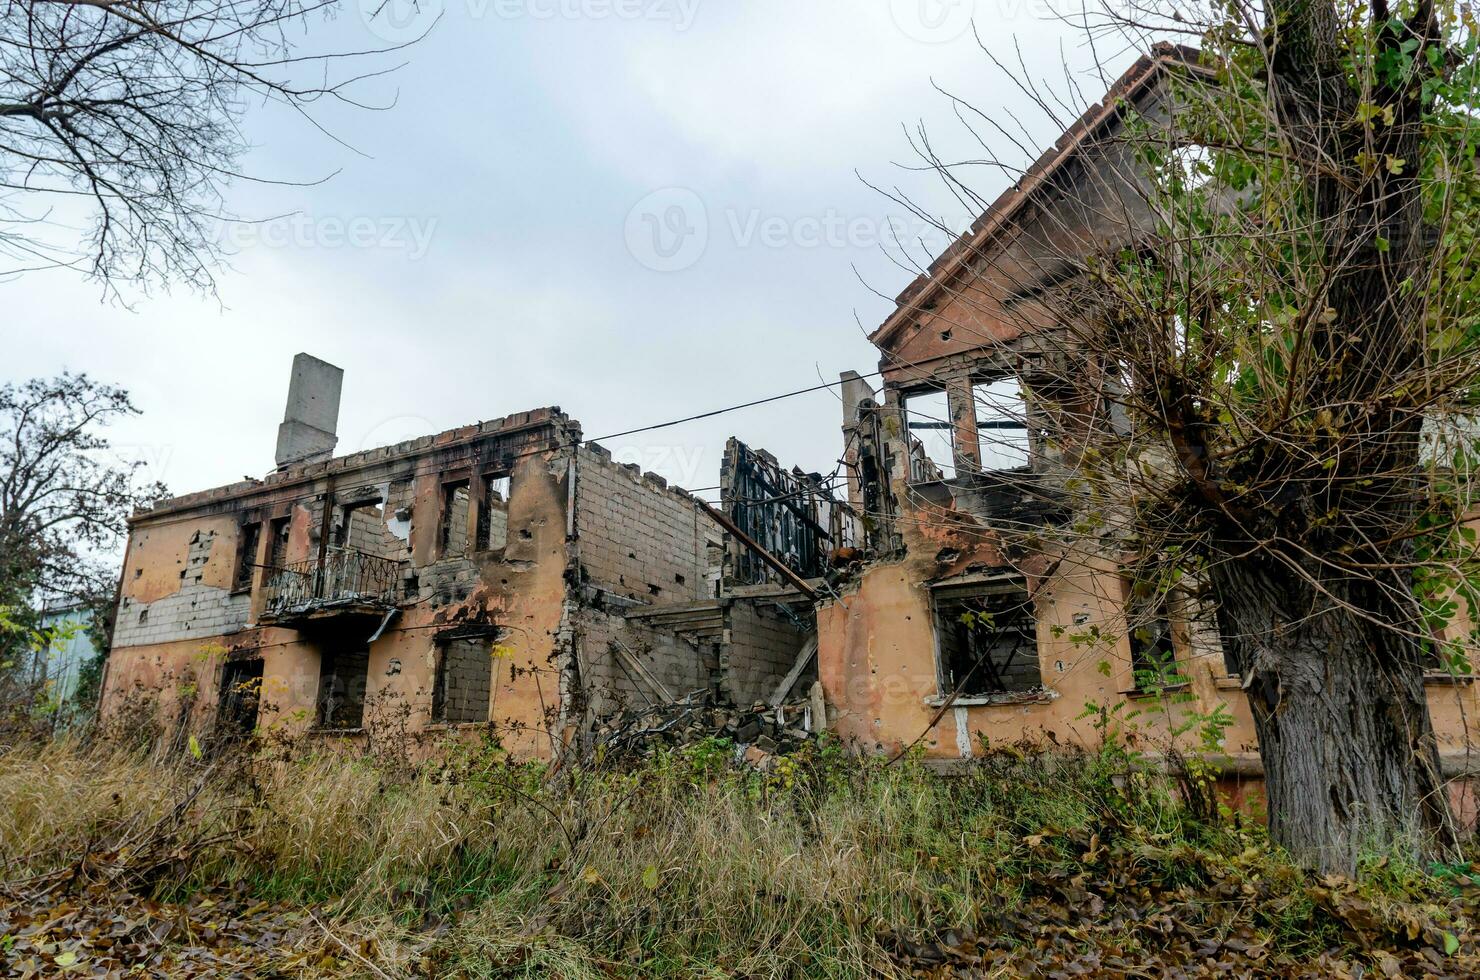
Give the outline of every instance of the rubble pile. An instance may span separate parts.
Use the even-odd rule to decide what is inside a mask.
[[[757,701],[745,709],[716,702],[709,691],[697,691],[675,701],[630,708],[606,720],[596,731],[595,745],[607,761],[649,759],[659,748],[675,748],[696,744],[708,738],[727,739],[734,747],[737,761],[761,770],[768,769],[774,757],[794,751],[814,736],[813,706],[807,698],[788,700],[774,707]]]

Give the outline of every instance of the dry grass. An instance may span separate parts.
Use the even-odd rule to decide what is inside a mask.
[[[819,747],[766,775],[733,769],[723,745],[703,744],[627,772],[579,771],[552,780],[539,768],[509,764],[494,747],[456,752],[438,765],[398,766],[335,755],[162,759],[106,744],[53,743],[0,750],[0,839],[5,879],[52,872],[146,827],[159,827],[178,861],[153,887],[164,896],[235,885],[262,899],[320,906],[316,914],[346,948],[373,950],[374,966],[390,975],[555,976],[654,975],[848,976],[896,971],[884,937],[987,929],[1047,881],[1067,880],[1112,843],[1135,856],[1136,874],[1171,885],[1206,881],[1216,864],[1263,883],[1265,898],[1248,909],[1248,920],[1286,947],[1324,947],[1338,940],[1299,892],[1305,878],[1263,849],[1261,831],[1226,823],[1210,827],[1191,820],[1162,783],[1119,779],[1110,757],[1058,759],[1004,753],[974,776],[946,779],[912,763],[891,767],[844,758],[836,746]],[[346,956],[347,973],[372,969]]]

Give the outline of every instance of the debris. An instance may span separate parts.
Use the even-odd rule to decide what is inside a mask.
[[[717,704],[709,691],[695,691],[675,701],[629,709],[607,720],[596,729],[595,744],[608,762],[635,761],[651,757],[657,749],[694,745],[706,739],[725,739],[736,747],[736,758],[757,769],[768,768],[774,756],[789,754],[814,737],[810,698],[788,701],[774,707],[758,702],[745,709]]]
[[[757,745],[751,745],[744,750],[743,761],[750,767],[764,772],[770,769],[773,758],[772,754],[764,750]]]

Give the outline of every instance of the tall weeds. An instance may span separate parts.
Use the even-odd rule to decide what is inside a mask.
[[[70,872],[87,853],[104,853],[116,865],[121,840],[148,841],[170,854],[172,873],[151,886],[164,895],[231,886],[267,900],[319,905],[326,925],[356,942],[374,942],[378,961],[391,972],[600,976],[615,963],[634,975],[848,975],[892,971],[885,938],[993,930],[1047,882],[1067,881],[1106,861],[1112,847],[1148,882],[1199,884],[1230,872],[1261,882],[1272,900],[1249,914],[1288,943],[1327,941],[1297,894],[1301,877],[1263,847],[1256,829],[1192,820],[1162,780],[1120,770],[1108,757],[1000,753],[969,775],[943,778],[912,759],[895,766],[850,758],[824,742],[762,774],[733,767],[727,745],[712,742],[667,754],[633,770],[573,769],[557,773],[509,762],[495,745],[449,750],[438,763],[394,766],[332,752],[185,756],[170,761],[104,744],[56,743],[0,749],[0,853],[7,879]]]

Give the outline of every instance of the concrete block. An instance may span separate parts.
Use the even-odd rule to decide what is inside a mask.
[[[305,353],[299,353],[294,358],[284,418],[279,428],[275,459],[279,467],[294,463],[325,458],[331,455],[337,441],[336,433],[343,376],[342,369]]]

